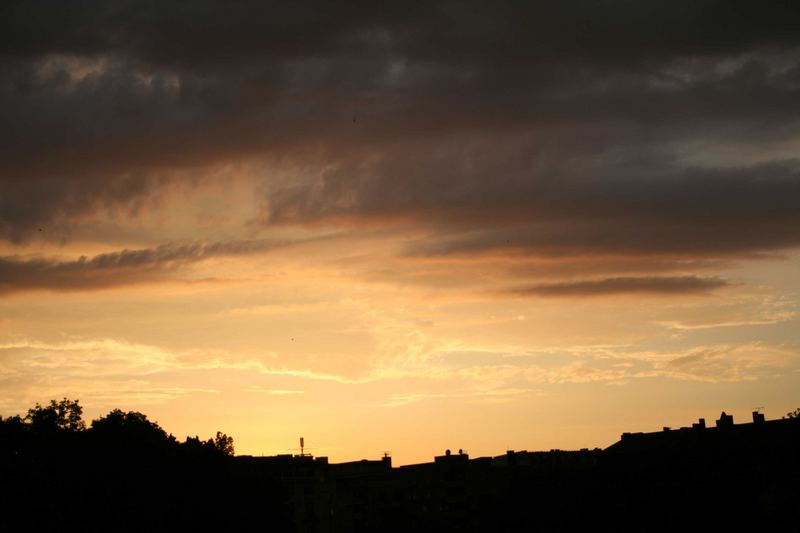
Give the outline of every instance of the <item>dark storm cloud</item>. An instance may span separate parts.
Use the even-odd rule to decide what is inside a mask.
[[[69,225],[65,220],[82,215],[99,207],[109,207],[121,209],[134,213],[140,208],[159,179],[154,176],[132,174],[128,175],[116,175],[107,179],[95,179],[84,177],[69,179],[62,177],[33,178],[26,180],[16,179],[0,180],[0,234],[15,242],[20,242],[41,228],[47,238],[63,240],[69,235]]]
[[[421,4],[370,2],[82,2],[4,2],[0,8],[0,164],[0,235],[19,242],[42,226],[62,225],[100,207],[130,208],[169,181],[190,179],[212,165],[253,158],[300,168],[290,182],[268,181],[264,220],[271,224],[403,221],[429,227],[436,236],[414,245],[408,253],[421,256],[505,250],[533,255],[588,254],[711,256],[754,253],[800,245],[798,163],[777,145],[800,137],[800,8],[796,3],[725,1],[428,2]],[[698,163],[705,155],[698,141],[713,146],[748,146],[750,160]]]
[[[791,160],[734,168],[704,168],[689,166],[658,153],[642,154],[638,146],[602,148],[591,154],[526,140],[516,145],[509,139],[492,143],[462,143],[425,152],[399,148],[384,155],[327,169],[313,187],[297,187],[273,196],[273,220],[340,219],[350,217],[426,220],[437,228],[436,235],[414,245],[407,252],[413,256],[472,254],[502,250],[548,256],[614,253],[628,255],[724,255],[768,251],[800,244],[800,162]]]
[[[182,267],[215,257],[260,253],[290,244],[259,240],[212,243],[168,244],[154,248],[130,250],[101,254],[90,258],[82,257],[76,260],[66,261],[51,259],[22,259],[14,257],[0,257],[0,294],[38,290],[69,291],[101,289],[174,278],[177,271]]]
[[[574,297],[597,296],[625,294],[656,294],[660,295],[706,293],[712,290],[728,286],[728,282],[718,278],[702,278],[694,276],[681,276],[679,277],[625,277],[547,284],[514,290],[510,293],[523,296],[560,297]]]
[[[773,2],[759,6],[745,0],[647,1],[617,0],[453,2],[441,1],[415,5],[404,2],[287,2],[186,0],[169,2],[82,0],[66,3],[51,0],[12,1],[3,4],[3,50],[20,55],[35,55],[53,51],[83,54],[116,50],[153,63],[190,65],[196,67],[271,57],[302,57],[339,50],[351,51],[367,37],[384,46],[396,45],[414,56],[470,61],[494,55],[514,60],[518,57],[547,57],[560,61],[573,59],[643,61],[683,54],[730,52],[765,44],[796,43],[797,6],[790,2]]]

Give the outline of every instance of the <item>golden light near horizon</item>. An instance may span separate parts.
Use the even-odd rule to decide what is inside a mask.
[[[566,49],[550,24],[523,32],[503,16],[492,26],[442,11],[443,31],[429,36],[420,19],[377,10],[365,19],[333,15],[324,32],[295,12],[261,13],[306,28],[305,42],[281,41],[253,28],[235,9],[216,14],[243,39],[210,34],[190,55],[167,35],[92,13],[87,32],[122,36],[113,47],[105,39],[43,36],[36,46],[21,39],[0,71],[0,114],[5,122],[0,180],[0,413],[5,417],[52,398],[79,398],[90,419],[115,408],[142,411],[177,436],[228,432],[240,454],[286,454],[300,438],[333,461],[374,458],[391,449],[396,465],[424,461],[448,447],[487,456],[511,449],[604,447],[626,430],[650,430],[728,411],[741,418],[758,405],[774,418],[800,405],[800,254],[800,221],[794,74],[799,57],[789,35],[742,35],[740,45],[710,53],[703,44],[673,42],[641,54],[638,31],[617,36],[631,46],[615,47],[599,37],[576,50]],[[479,29],[495,37],[493,46],[470,48],[467,37]],[[555,11],[543,18],[571,27],[575,20]],[[616,18],[597,16],[601,28]]]

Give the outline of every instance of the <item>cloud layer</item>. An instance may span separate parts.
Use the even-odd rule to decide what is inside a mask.
[[[41,289],[59,291],[89,290],[124,286],[139,283],[174,279],[183,267],[216,257],[263,253],[288,244],[264,240],[251,240],[211,243],[169,244],[147,249],[129,250],[100,254],[90,258],[83,256],[75,260],[41,259],[23,259],[9,256],[0,258],[0,294]]]
[[[538,285],[530,288],[518,289],[513,293],[524,296],[598,296],[620,294],[675,294],[702,293],[728,285],[726,281],[716,278],[701,278],[694,276],[685,276],[681,277],[624,277]]]
[[[264,223],[273,224],[377,224],[408,222],[435,230],[438,237],[417,245],[418,253],[447,253],[505,249],[534,254],[732,255],[797,246],[800,226],[798,163],[791,143],[798,138],[800,67],[797,6],[708,0],[699,2],[510,2],[426,3],[424,7],[351,3],[335,6],[311,2],[296,7],[271,2],[113,3],[88,1],[66,5],[45,1],[3,5],[4,62],[0,74],[0,118],[7,126],[0,135],[0,234],[16,243],[30,238],[39,226],[64,226],[99,209],[131,209],[171,180],[192,181],[210,167],[243,160],[285,170],[283,180],[265,171]],[[715,157],[718,151],[733,148],[736,157]]]

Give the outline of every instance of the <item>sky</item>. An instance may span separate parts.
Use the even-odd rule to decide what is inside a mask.
[[[62,396],[79,399],[88,421],[116,408],[143,412],[179,438],[228,432],[240,454],[293,453],[302,435],[313,453],[341,462],[392,453],[396,465],[427,461],[451,447],[477,457],[506,451],[607,447],[626,431],[654,431],[717,418],[723,409],[744,423],[756,407],[776,419],[800,403],[800,3],[700,0],[337,2],[13,0],[0,3],[0,329],[0,415],[7,416]]]

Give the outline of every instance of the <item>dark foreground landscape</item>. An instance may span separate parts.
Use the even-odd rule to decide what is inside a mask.
[[[212,439],[188,438],[181,443],[141,413],[114,411],[85,427],[78,402],[66,400],[32,408],[26,417],[0,419],[0,531],[275,531],[279,532],[542,531],[666,531],[707,530],[796,531],[800,522],[800,419],[793,417],[768,421],[756,411],[752,421],[738,425],[724,412],[714,424],[701,420],[689,427],[650,433],[628,433],[607,449],[538,452],[510,451],[495,457],[472,458],[458,451],[448,451],[429,463],[392,468],[390,457],[331,465],[326,458],[300,454],[270,457],[233,456],[233,440],[220,432]]]

